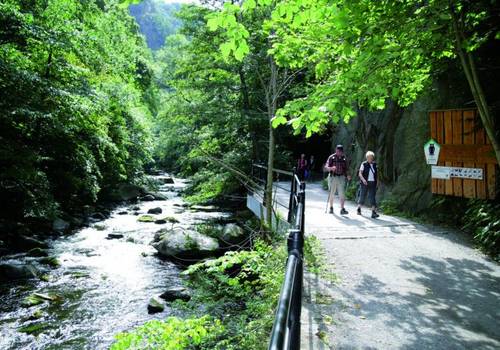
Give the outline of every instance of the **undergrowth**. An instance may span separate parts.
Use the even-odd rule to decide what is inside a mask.
[[[151,321],[131,331],[117,335],[116,342],[112,345],[111,350],[138,349],[162,349],[166,350],[189,349],[207,349],[245,350],[266,349],[274,318],[275,309],[284,277],[284,271],[287,254],[284,240],[269,242],[257,240],[253,249],[229,252],[223,256],[193,265],[182,273],[188,277],[188,284],[195,291],[193,296],[189,302],[176,301],[174,305],[186,315],[185,319],[171,317],[164,321]]]
[[[308,271],[317,275],[325,280],[333,283],[338,282],[338,276],[334,273],[333,268],[326,263],[328,259],[327,260],[326,252],[320,241],[316,236],[312,235],[308,235],[305,239],[304,246],[304,256],[305,266]]]

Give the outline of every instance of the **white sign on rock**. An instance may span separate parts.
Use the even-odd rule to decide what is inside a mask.
[[[432,166],[431,169],[431,177],[435,179],[443,179],[447,180],[451,178],[451,174],[452,172],[450,167],[438,166]]]

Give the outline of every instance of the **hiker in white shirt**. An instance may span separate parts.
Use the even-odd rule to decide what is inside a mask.
[[[368,201],[372,208],[372,213],[371,217],[376,218],[380,216],[376,211],[376,193],[378,182],[378,174],[377,165],[374,161],[375,155],[371,150],[366,153],[366,160],[361,165],[358,173],[360,180],[360,195],[358,199],[358,206],[357,211],[358,215],[361,215],[361,205],[364,204],[365,198],[368,193]]]

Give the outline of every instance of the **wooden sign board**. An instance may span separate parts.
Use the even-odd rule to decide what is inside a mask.
[[[437,167],[447,167],[434,169],[435,175],[439,174],[440,179],[432,178],[432,193],[470,198],[494,199],[496,192],[496,181],[497,161],[492,147],[475,109],[458,109],[450,110],[431,111],[429,115],[430,119],[430,137],[438,142],[441,147]],[[468,173],[481,174],[481,179],[477,176],[461,176]],[[450,176],[445,175],[449,171]]]

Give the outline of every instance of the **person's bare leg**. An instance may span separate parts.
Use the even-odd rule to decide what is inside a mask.
[[[345,198],[340,198],[340,205],[342,209],[344,208]]]

